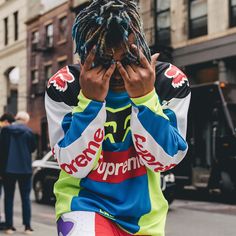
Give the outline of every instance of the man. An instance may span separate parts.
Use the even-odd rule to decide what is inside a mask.
[[[13,115],[10,113],[4,113],[0,118],[0,135],[1,133],[1,129],[12,124],[15,120]],[[2,188],[2,177],[0,173],[0,198],[1,200]],[[1,163],[2,157],[0,154],[0,170],[2,167]],[[3,223],[1,224],[0,225],[0,230],[3,226]],[[1,221],[1,210],[0,212],[0,223]],[[0,152],[1,153],[1,149]],[[0,172],[1,174],[1,170]]]
[[[25,233],[29,234],[33,232],[30,222],[31,216],[31,204],[30,200],[31,182],[32,169],[31,160],[31,154],[35,149],[35,140],[34,135],[31,129],[26,126],[30,118],[27,112],[22,111],[18,112],[15,118],[17,121],[10,126],[3,128],[1,134],[0,147],[2,151],[3,155],[3,159],[1,163],[2,168],[1,168],[3,180],[4,192],[5,193],[4,200],[5,207],[6,229],[5,234],[13,234],[16,230],[13,224],[13,209],[14,195],[16,182],[18,182],[21,197],[22,205],[23,225],[25,225]]]
[[[187,113],[190,97],[190,92],[186,76],[174,66],[168,63],[157,62],[158,54],[151,56],[141,26],[141,20],[134,0],[98,0],[93,2],[78,15],[73,26],[73,36],[81,61],[80,65],[69,65],[57,72],[48,82],[45,100],[49,128],[50,142],[54,155],[62,169],[54,190],[57,199],[56,204],[58,235],[83,236],[97,235],[142,235],[163,236],[168,205],[162,194],[160,186],[160,172],[171,169],[181,161],[187,152],[187,145],[185,139],[186,131]]]
[[[1,133],[1,129],[4,127],[11,125],[15,120],[14,116],[10,113],[4,113],[0,118],[0,131]]]

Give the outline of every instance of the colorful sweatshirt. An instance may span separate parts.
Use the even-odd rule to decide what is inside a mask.
[[[156,78],[155,89],[145,96],[131,99],[126,92],[117,93],[109,91],[104,103],[86,98],[80,89],[79,82],[79,65],[66,66],[49,79],[45,99],[45,103],[49,128],[50,143],[55,157],[61,168],[60,176],[54,187],[56,198],[56,211],[57,219],[64,213],[72,211],[92,211],[110,219],[115,222],[126,231],[135,235],[142,235],[163,236],[168,205],[162,193],[160,186],[160,172],[168,170],[176,166],[184,157],[187,151],[187,144],[185,140],[187,123],[187,115],[190,98],[190,91],[187,78],[179,69],[168,63],[158,62],[156,66]]]

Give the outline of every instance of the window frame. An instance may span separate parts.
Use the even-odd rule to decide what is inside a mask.
[[[31,45],[32,51],[36,50],[39,44],[40,34],[39,36],[39,31],[37,28],[35,31],[34,29],[31,33]],[[34,33],[35,35],[38,34],[38,38],[36,37],[37,40],[35,42],[35,39],[33,37]]]
[[[4,25],[4,45],[7,46],[9,42],[9,32],[8,28],[9,24],[8,17],[6,17],[3,19]]]
[[[159,44],[170,45],[171,43],[171,22],[169,27],[165,27],[165,28],[158,29],[158,17],[164,13],[169,13],[169,20],[171,20],[170,4],[169,7],[169,8],[162,10],[158,10],[158,1],[161,1],[159,0],[155,0],[155,33],[155,41]],[[164,32],[162,31],[168,31],[169,35],[168,40],[160,38],[160,32]],[[171,0],[170,1],[171,3]]]
[[[236,27],[236,5],[234,6],[232,5],[232,1],[234,0],[229,0],[229,26],[230,28],[235,27]],[[233,12],[235,12],[235,15],[233,15]],[[232,10],[235,9],[235,11]]]
[[[19,37],[19,13],[20,12],[16,11],[13,13],[14,19],[14,40],[17,41]]]
[[[68,26],[68,22],[69,18],[68,20],[68,15],[65,15],[61,16],[58,20],[58,43],[65,42],[67,41],[68,33],[69,28],[67,27],[64,28],[66,29],[64,34],[61,33],[61,28],[62,24],[61,23],[63,19],[66,19],[67,23]]]
[[[54,43],[54,27],[53,23],[48,23],[50,24],[45,25],[45,41],[46,47],[53,47]],[[51,25],[52,29],[52,35],[49,35],[48,32],[49,32],[48,29]]]
[[[53,74],[53,67],[51,63],[49,64],[45,64],[44,67],[44,76],[46,83],[48,81]],[[47,78],[47,71],[49,67],[51,70],[51,76],[50,74]]]
[[[201,0],[189,0],[188,3],[188,30],[189,28],[188,33],[188,37],[189,39],[193,39],[199,37],[204,36],[208,34],[208,11],[206,14],[199,17],[197,17],[193,19],[191,19],[191,3],[195,1],[197,2],[198,1],[203,1]],[[202,18],[206,18],[206,25],[204,26],[204,30],[206,31],[203,31],[203,33],[198,34],[197,35],[195,30],[193,30],[192,22],[200,19],[204,19]],[[206,1],[206,6],[207,4],[207,0],[203,0]],[[207,8],[208,10],[208,5]]]

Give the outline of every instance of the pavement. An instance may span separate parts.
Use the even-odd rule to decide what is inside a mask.
[[[33,227],[34,231],[32,235],[35,236],[57,236],[57,234],[55,224],[53,227],[42,223],[36,222],[34,220],[33,225]],[[22,226],[22,222],[20,218],[18,217],[14,217],[15,226],[17,230],[13,235],[18,236],[27,235],[25,234],[24,233],[24,226]],[[4,231],[0,231],[0,235],[7,235],[3,233],[5,232]]]
[[[34,199],[33,191],[31,192],[32,206],[32,228],[34,229],[33,236],[57,236],[57,233],[55,221],[54,207],[51,205],[44,205],[36,203]],[[17,188],[15,192],[14,211],[14,227],[18,230],[12,235],[16,236],[20,236],[25,235],[24,232],[24,226],[22,225],[21,200],[20,202],[19,192]],[[1,199],[0,204],[1,213],[2,212],[3,212],[3,199]],[[7,235],[1,229],[0,234],[1,235]],[[1,218],[4,219],[4,217],[3,213]]]

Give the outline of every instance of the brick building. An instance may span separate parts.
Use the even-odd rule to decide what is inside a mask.
[[[59,1],[58,5],[51,6],[51,9],[47,7],[44,13],[35,11],[35,12],[27,22],[27,66],[28,88],[28,94],[31,99],[28,102],[28,110],[31,115],[30,125],[38,135],[39,151],[40,155],[48,150],[48,145],[47,124],[44,103],[44,98],[45,86],[49,78],[61,68],[68,64],[72,63],[73,59],[73,45],[71,35],[71,26],[73,22],[73,14],[70,9],[70,6],[67,1]]]
[[[191,84],[195,84],[214,81],[225,81],[236,82],[236,10],[236,0],[139,0],[140,12],[143,19],[143,25],[148,43],[152,51],[157,51],[161,53],[161,60],[172,62],[186,71],[189,77]],[[28,49],[27,53],[28,63],[28,90],[29,94],[32,99],[28,104],[29,110],[33,115],[32,125],[40,136],[41,142],[41,150],[46,150],[47,142],[46,124],[45,113],[43,103],[43,90],[46,80],[63,65],[77,60],[75,55],[73,58],[73,51],[70,31],[74,17],[81,9],[87,5],[89,1],[83,0],[69,0],[69,1],[57,0],[62,4],[52,10],[37,15],[32,17],[27,21],[28,43]],[[67,25],[66,32],[66,41],[60,39],[60,32],[64,32],[59,24]],[[67,20],[63,20],[67,14]],[[38,7],[34,7],[33,9],[38,9]]]

